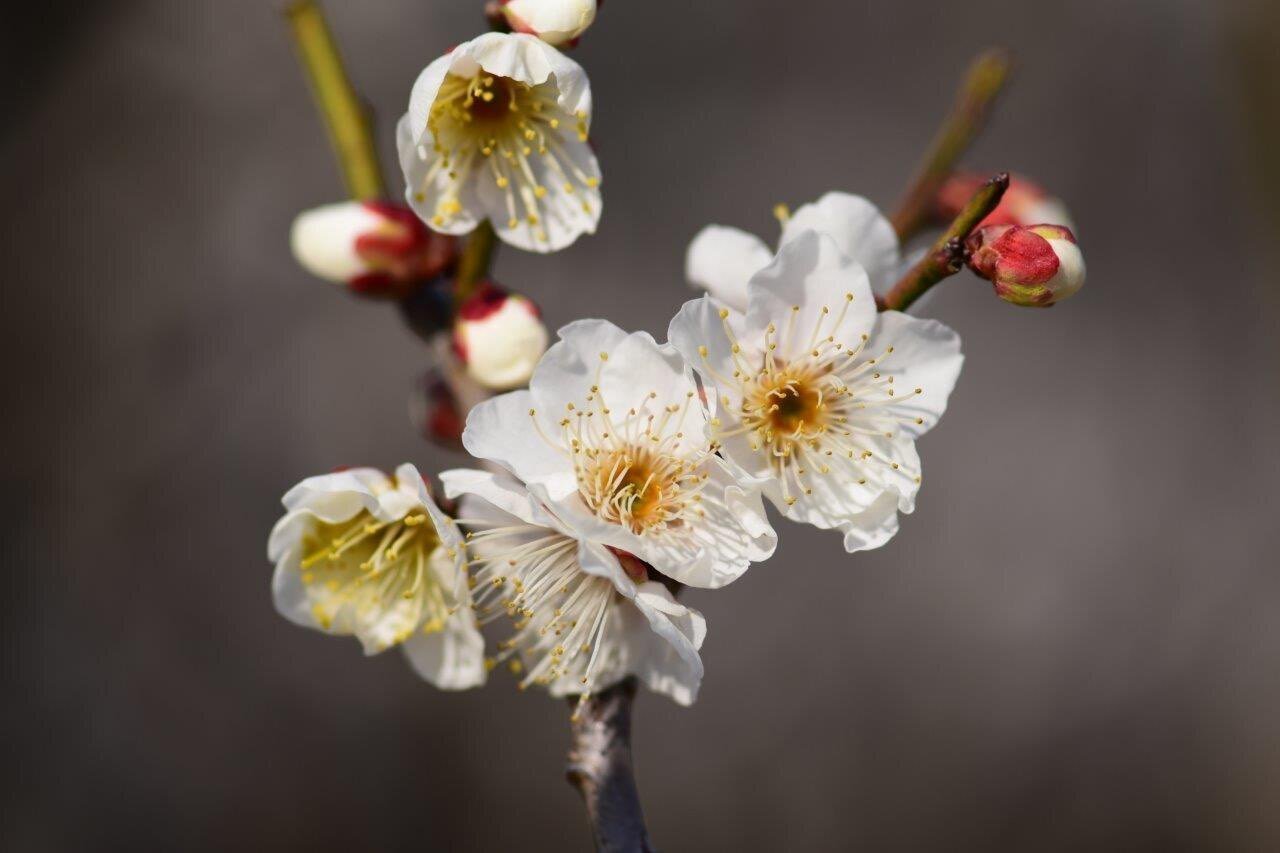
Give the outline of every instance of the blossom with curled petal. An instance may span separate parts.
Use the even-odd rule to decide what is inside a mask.
[[[471,410],[463,436],[464,447],[473,455],[500,464],[523,482],[578,538],[632,554],[677,581],[698,587],[717,588],[737,578],[751,563],[771,556],[777,538],[764,516],[758,485],[721,458],[710,432],[709,416],[690,367],[672,347],[658,344],[646,332],[627,333],[605,320],[582,320],[560,329],[560,341],[549,348],[533,372],[528,390],[514,391],[483,402]]]
[[[601,211],[600,170],[588,142],[592,103],[589,84],[584,69],[550,45],[529,34],[488,33],[462,44],[429,65],[419,76],[412,89],[409,108],[397,127],[397,141],[408,203],[432,230],[463,235],[488,218],[501,240],[527,251],[548,252],[565,248],[583,233],[594,233]]]
[[[897,532],[897,512],[911,512],[921,479],[915,440],[935,424],[943,412],[962,365],[958,336],[943,324],[890,311],[878,315],[867,272],[824,234],[807,230],[785,241],[773,263],[753,276],[746,287],[746,313],[733,310],[711,295],[685,303],[669,329],[670,341],[716,386],[721,405],[716,436],[725,455],[748,473],[768,480],[763,491],[788,518],[844,532],[844,546],[851,552],[880,546]]]
[[[506,662],[513,672],[522,675],[520,686],[543,685],[555,696],[578,694],[584,699],[629,675],[636,675],[650,688],[686,705],[695,700],[704,670],[698,653],[707,629],[701,614],[676,602],[668,590],[640,561],[583,537],[510,475],[457,469],[440,474],[448,496],[460,499],[460,519],[468,528],[469,572],[478,616],[483,623],[507,614],[513,621],[514,635],[502,642],[488,666]]]
[[[271,588],[277,610],[291,622],[335,635],[354,635],[368,655],[401,644],[412,666],[424,678],[442,689],[464,689],[484,682],[483,639],[478,633],[463,576],[465,556],[462,537],[455,523],[438,508],[414,465],[403,464],[390,476],[371,468],[357,468],[305,479],[287,492],[283,499],[286,511],[269,536],[268,557],[276,564]]]
[[[882,295],[890,291],[906,267],[894,228],[871,202],[860,196],[839,192],[829,192],[815,202],[804,205],[784,218],[779,248],[808,230],[825,234],[833,240],[840,252],[864,267],[874,293]],[[774,255],[759,237],[733,227],[711,225],[703,229],[690,244],[686,257],[686,277],[691,284],[706,290],[724,305],[738,311],[747,310],[747,284],[751,277],[773,261]]]

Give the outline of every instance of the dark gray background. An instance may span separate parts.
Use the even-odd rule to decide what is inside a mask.
[[[1033,173],[1070,201],[1089,263],[1090,283],[1076,300],[1042,313],[1005,307],[968,276],[946,283],[929,310],[961,331],[969,361],[942,426],[921,443],[927,473],[919,508],[888,548],[849,558],[836,537],[785,524],[779,554],[724,592],[688,595],[710,620],[703,698],[689,711],[650,695],[638,700],[638,774],[653,835],[665,850],[1267,850],[1280,846],[1280,582],[1276,574],[1276,226],[1265,219],[1267,132],[1276,26],[1239,8],[1182,0],[1060,3],[611,0],[577,56],[593,77],[606,204],[600,233],[551,258],[501,254],[497,276],[540,301],[551,324],[591,315],[660,333],[683,298],[682,254],[689,237],[711,220],[774,234],[770,207],[845,188],[891,206],[977,47],[1007,42],[1023,59],[1016,83],[969,164]],[[355,301],[298,271],[285,244],[293,214],[342,194],[326,142],[272,2],[49,3],[41,19],[6,26],[9,105],[0,138],[6,370],[2,460],[6,594],[5,849],[298,849],[585,850],[589,844],[576,794],[562,781],[566,708],[497,679],[486,691],[444,696],[415,679],[396,653],[363,661],[356,644],[298,630],[272,613],[264,544],[282,492],[299,478],[343,464],[453,466],[463,461],[420,443],[406,418],[406,393],[428,357],[388,307]],[[420,67],[480,29],[478,0],[333,1],[331,16],[358,85],[378,108],[384,144]]]

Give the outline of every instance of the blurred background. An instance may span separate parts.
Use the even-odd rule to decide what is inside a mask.
[[[701,225],[719,221],[773,236],[772,206],[843,188],[891,207],[924,150],[971,55],[988,44],[1010,44],[1022,60],[1016,79],[967,166],[1032,174],[1070,204],[1090,267],[1079,297],[1047,312],[1007,307],[969,275],[950,280],[926,308],[961,332],[969,360],[944,423],[921,443],[926,475],[919,508],[889,547],[850,558],[837,537],[784,523],[778,556],[723,592],[687,595],[710,619],[703,698],[690,710],[642,693],[635,722],[638,777],[653,838],[664,850],[1273,850],[1280,846],[1280,613],[1277,435],[1280,28],[1276,3],[1082,0],[1075,3],[612,0],[575,56],[592,75],[606,202],[600,233],[548,258],[501,252],[496,277],[539,300],[551,325],[590,315],[659,333],[684,298],[683,248]],[[272,611],[264,543],[288,485],[339,465],[414,462],[427,471],[466,463],[419,440],[406,414],[407,394],[429,359],[389,306],[358,301],[305,275],[288,255],[287,231],[297,211],[343,197],[336,167],[274,2],[61,1],[5,26],[1,55],[10,87],[0,141],[6,315],[3,483],[6,642],[1,846],[12,851],[296,849],[587,850],[590,842],[578,796],[562,779],[567,708],[498,676],[483,692],[443,695],[415,678],[397,653],[362,660],[357,644],[290,627]],[[377,107],[385,152],[415,75],[432,57],[481,30],[480,0],[328,2],[355,84]]]

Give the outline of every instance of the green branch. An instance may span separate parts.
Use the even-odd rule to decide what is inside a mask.
[[[321,8],[314,0],[290,0],[284,11],[318,107],[324,119],[348,190],[353,198],[361,200],[385,197],[383,175],[366,109],[354,91]]]
[[[937,134],[905,196],[891,220],[900,240],[904,242],[919,232],[930,220],[938,190],[955,169],[956,164],[983,126],[993,102],[1008,80],[1012,69],[1012,61],[1008,51],[993,49],[980,54],[971,64],[951,112]]]

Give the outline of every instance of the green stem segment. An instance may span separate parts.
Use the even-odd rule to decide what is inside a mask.
[[[349,194],[358,201],[385,197],[385,186],[368,114],[352,86],[321,8],[314,0],[290,0],[284,12],[319,109],[323,115]]]
[[[454,292],[454,300],[455,306],[461,305],[475,290],[478,284],[488,276],[497,242],[496,235],[489,220],[483,220],[467,238],[459,259]]]
[[[956,164],[983,126],[994,100],[1008,80],[1012,69],[1011,55],[1003,49],[993,49],[980,54],[972,63],[959,90],[954,107],[937,134],[908,191],[891,220],[900,240],[904,242],[914,236],[929,223],[938,191],[953,171]]]
[[[916,263],[880,302],[880,310],[905,310],[937,283],[962,269],[966,259],[965,241],[976,226],[996,208],[1009,185],[1009,173],[1002,173],[992,178],[977,191],[947,230],[920,261]]]

